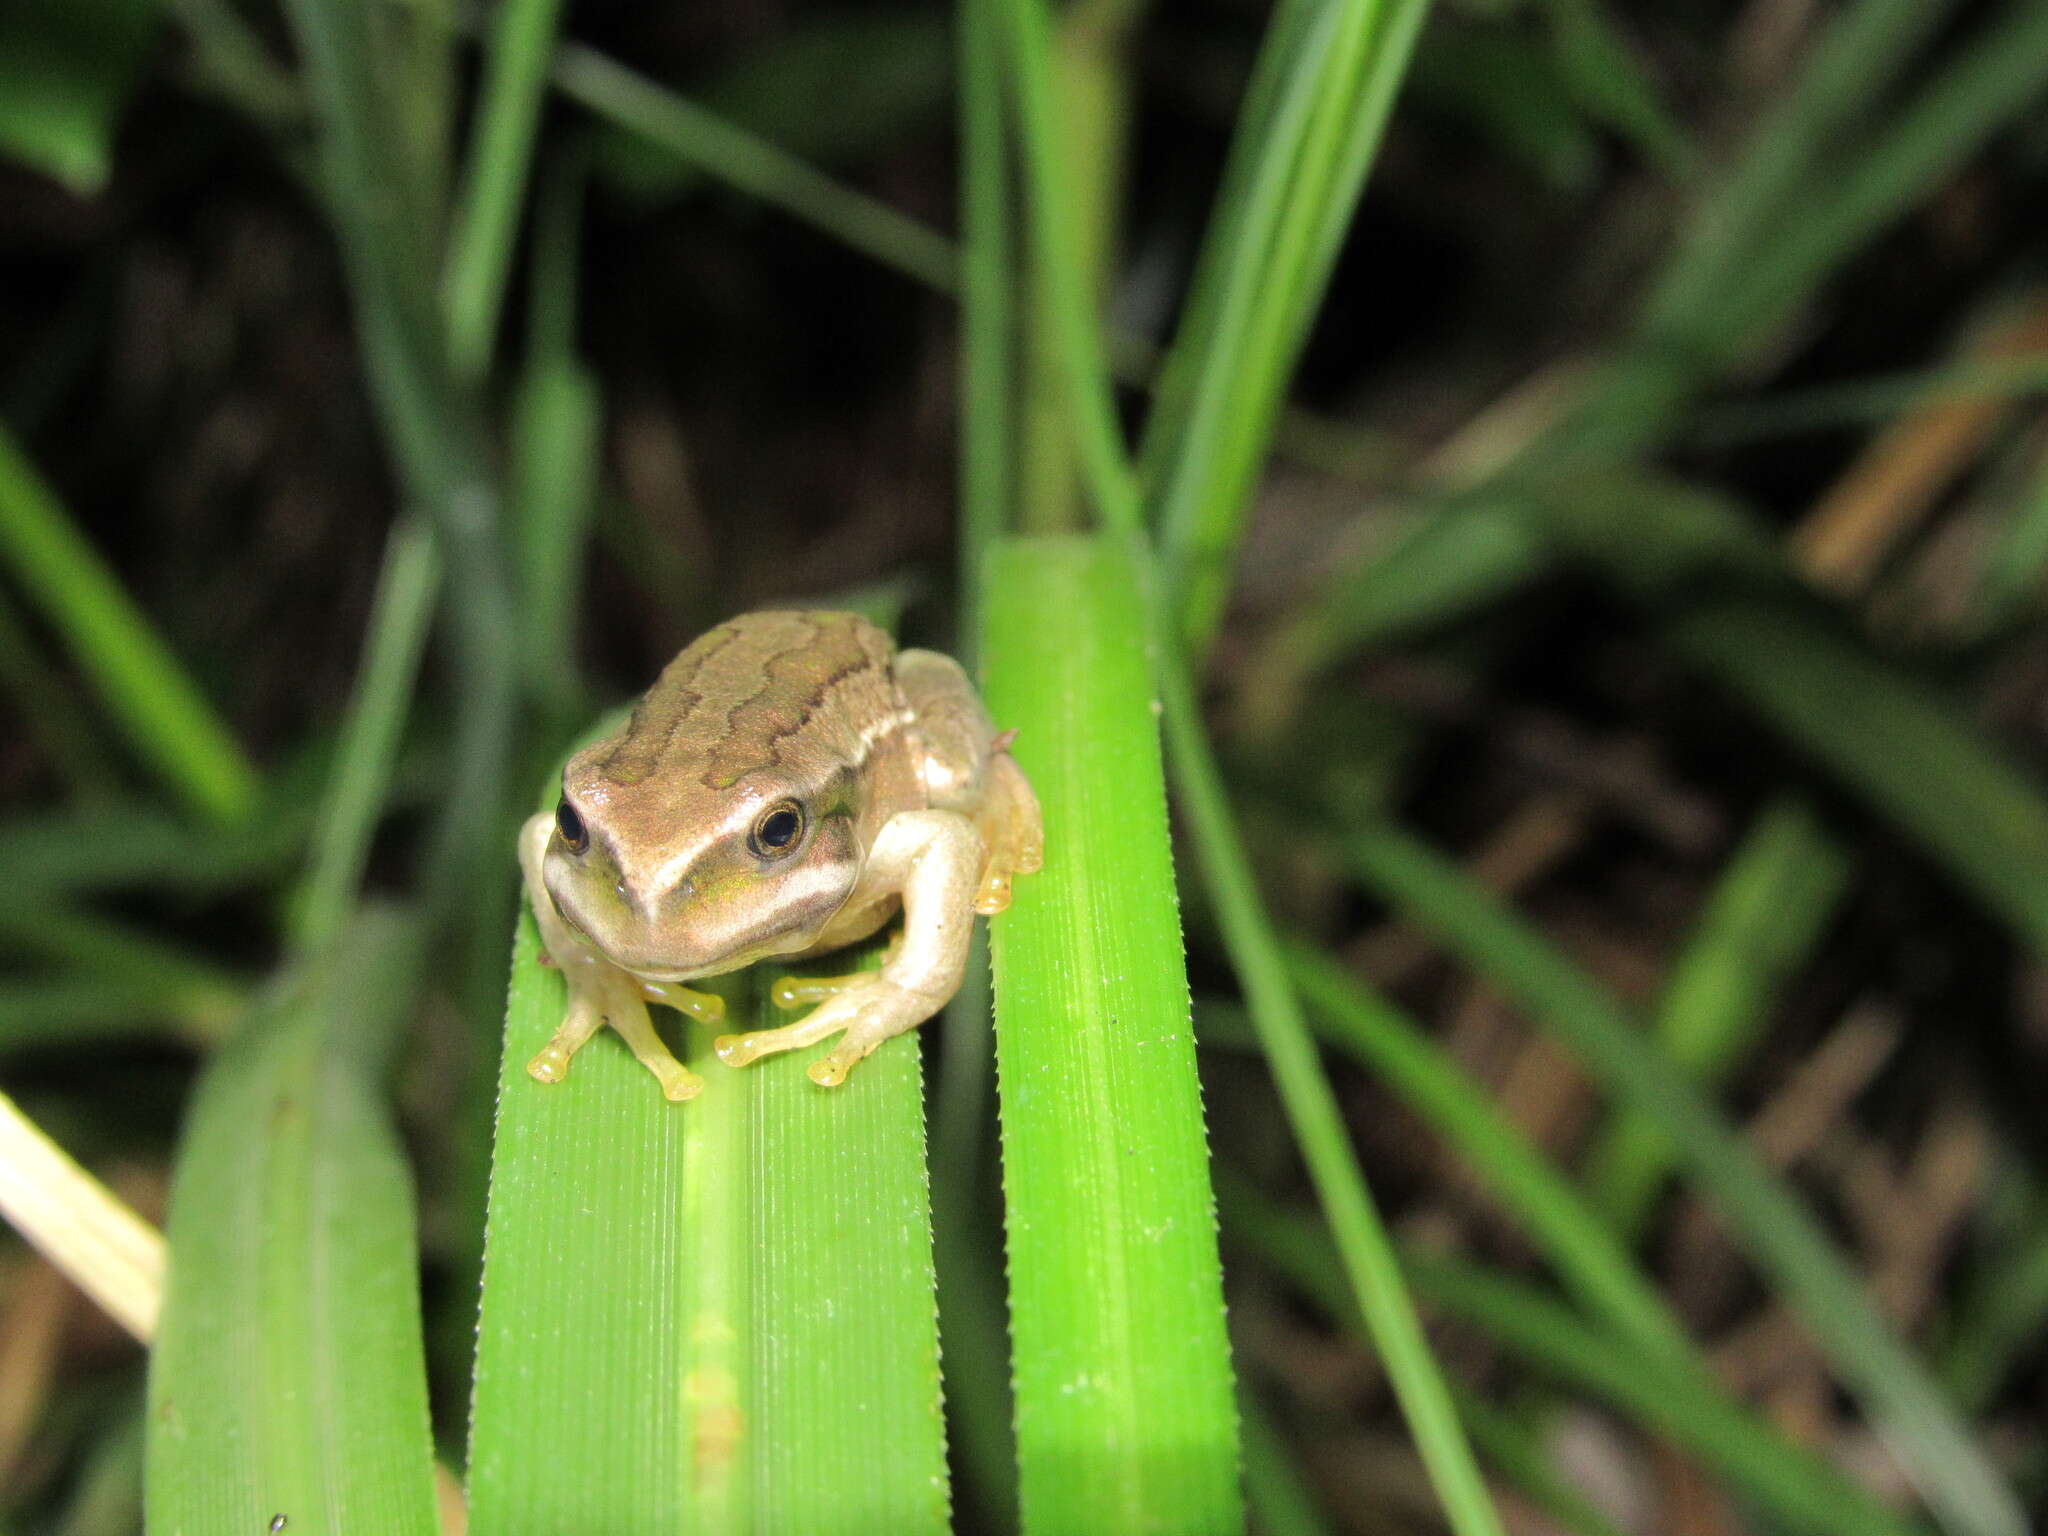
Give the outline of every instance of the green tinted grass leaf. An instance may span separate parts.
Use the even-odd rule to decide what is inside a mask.
[[[987,572],[984,659],[988,705],[999,726],[1020,731],[1014,750],[1042,802],[1047,836],[1044,871],[1018,881],[1012,909],[994,921],[992,937],[1021,1506],[1026,1531],[1227,1531],[1240,1526],[1235,1413],[1144,618],[1131,593],[1138,576],[1113,542],[1033,539],[1000,544]]]
[[[917,1036],[900,1037],[873,1054],[838,1089],[818,1089],[803,1074],[805,1052],[774,1056],[737,1072],[712,1057],[709,1030],[685,1023],[682,1057],[708,1081],[696,1100],[674,1105],[609,1029],[578,1052],[566,1082],[541,1085],[524,1068],[562,1019],[566,994],[558,971],[542,966],[530,914],[522,913],[512,967],[492,1174],[470,1440],[469,1499],[474,1530],[552,1536],[571,1530],[942,1532],[948,1520]],[[785,1022],[766,1001],[767,976],[751,972],[719,981],[733,1031]],[[847,969],[846,957],[828,957],[823,970]]]
[[[412,967],[410,922],[385,912],[358,924],[340,947],[297,975],[214,1061],[193,1105],[179,1152],[168,1219],[169,1281],[150,1370],[146,1494],[149,1529],[172,1536],[288,1529],[295,1536],[350,1536],[363,1531],[436,1536],[435,1510],[410,1177],[383,1102],[380,1075]]]

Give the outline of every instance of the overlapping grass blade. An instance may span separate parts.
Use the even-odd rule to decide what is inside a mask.
[[[1218,248],[1204,256],[1197,281],[1217,285],[1214,298],[1198,293],[1189,302],[1194,329],[1184,327],[1176,346],[1189,360],[1168,365],[1168,377],[1190,381],[1167,392],[1148,430],[1147,459],[1158,467],[1147,490],[1156,510],[1167,602],[1181,612],[1199,655],[1220,616],[1253,482],[1268,451],[1288,379],[1320,302],[1428,6],[1428,0],[1327,0],[1311,18],[1284,7],[1275,21],[1272,48],[1293,46],[1291,59],[1270,71],[1277,84],[1270,113],[1249,114],[1242,132],[1256,135],[1255,148],[1236,157],[1243,168],[1242,200],[1232,199],[1210,236]]]
[[[711,1057],[709,1030],[685,1025],[684,1059],[709,1079],[697,1100],[673,1105],[609,1030],[581,1050],[565,1083],[540,1085],[523,1068],[560,1022],[566,994],[557,971],[542,966],[530,916],[522,913],[511,978],[490,1197],[471,1427],[469,1487],[474,1530],[546,1536],[565,1530],[944,1530],[947,1509],[917,1038],[892,1040],[834,1091],[811,1085],[795,1052],[735,1072]],[[722,981],[730,1029],[770,1026],[767,979],[752,972]]]
[[[2037,876],[2048,857],[2048,793],[1986,743],[1948,700],[1878,659],[1819,606],[1802,599],[1770,543],[1740,511],[1713,497],[1658,481],[1629,478],[1577,483],[1545,503],[1549,526],[1635,598],[1671,615],[1660,628],[1665,643],[1744,697],[1803,749],[1849,783],[1941,859],[2039,953],[2048,954],[2048,891]],[[1711,581],[1720,594],[1687,604],[1671,599]]]
[[[607,120],[633,132],[768,203],[829,231],[847,244],[929,286],[951,293],[957,284],[956,253],[951,242],[886,205],[846,187],[795,156],[686,99],[653,84],[600,53],[577,43],[560,47],[553,75],[557,88]]]
[[[249,814],[257,793],[257,774],[201,692],[69,517],[11,435],[0,427],[0,556],[12,569],[26,595],[41,609],[93,682],[129,742],[191,810],[216,822],[235,822]]]
[[[1484,1179],[1515,1222],[1531,1235],[1569,1289],[1620,1338],[1706,1380],[1705,1367],[1669,1306],[1563,1178],[1456,1065],[1413,1024],[1334,962],[1304,946],[1289,947],[1288,967],[1305,1000],[1322,1021],[1321,1034],[1360,1059],[1439,1132]]]
[[[1026,1531],[1226,1531],[1241,1524],[1232,1387],[1143,610],[1131,597],[1138,574],[1113,540],[1069,539],[1002,542],[986,574],[986,700],[999,726],[1020,731],[1014,750],[1042,800],[1047,837],[1044,871],[1018,882],[1013,909],[993,922],[993,952],[1021,1510]]]
[[[382,1067],[398,1027],[414,938],[410,918],[386,911],[360,920],[341,944],[294,977],[212,1064],[191,1111],[175,1171],[168,1224],[169,1282],[150,1371],[146,1498],[150,1528],[170,1532],[285,1530],[331,1536],[370,1530],[424,1536],[437,1532],[409,1177],[382,1102]]]
[[[1200,719],[1199,708],[1185,670],[1166,649],[1178,643],[1177,628],[1155,605],[1153,629],[1175,791],[1187,819],[1208,896],[1263,1050],[1343,1262],[1345,1273],[1444,1509],[1446,1521],[1457,1536],[1496,1536],[1502,1527],[1474,1463],[1440,1370],[1426,1342],[1307,1026]]]
[[[1688,1375],[1585,1322],[1539,1288],[1492,1270],[1404,1252],[1401,1268],[1418,1296],[1452,1313],[1548,1377],[1596,1396],[1667,1435],[1733,1483],[1750,1491],[1792,1528],[1835,1536],[1903,1536],[1917,1529],[1825,1464],[1791,1446],[1767,1423],[1716,1394],[1699,1395]],[[1330,1242],[1312,1221],[1273,1208],[1229,1179],[1219,1179],[1218,1193],[1228,1239],[1245,1243],[1337,1318],[1370,1336],[1360,1325]]]
[[[1964,1423],[1878,1311],[1870,1296],[1812,1217],[1674,1064],[1601,987],[1454,866],[1389,825],[1348,834],[1342,848],[1348,867],[1546,1023],[1618,1102],[1658,1120],[1706,1198],[1720,1210],[1743,1247],[1797,1310],[1845,1383],[1892,1442],[1931,1506],[1952,1530],[1993,1536],[2017,1536],[2024,1526],[2011,1495]]]
[[[561,0],[507,0],[497,8],[486,51],[483,86],[472,134],[460,204],[451,234],[444,294],[451,357],[457,371],[472,378],[487,371],[511,262],[561,9]]]
[[[1675,962],[1652,1026],[1671,1058],[1705,1086],[1721,1081],[1763,1030],[1774,994],[1788,974],[1806,958],[1842,892],[1849,874],[1847,857],[1801,801],[1786,799],[1769,806],[1736,852],[1706,903],[1694,934]],[[1588,1178],[1613,1228],[1626,1235],[1638,1232],[1670,1168],[1671,1145],[1651,1118],[1626,1111],[1613,1118],[1587,1156]]]

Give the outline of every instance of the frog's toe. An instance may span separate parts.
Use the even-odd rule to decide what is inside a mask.
[[[702,992],[675,984],[635,978],[641,997],[646,1001],[668,1006],[704,1024],[716,1024],[724,1020],[726,1010],[725,999],[717,994]]]
[[[1007,910],[1012,901],[1012,882],[1008,872],[991,872],[983,878],[972,904],[974,910],[978,915],[991,916]]]
[[[527,1065],[526,1072],[538,1082],[553,1084],[563,1080],[567,1077],[569,1062],[569,1052],[554,1044],[550,1044],[534,1056]]]
[[[770,990],[771,1000],[777,1008],[789,1010],[825,1003],[872,977],[872,973],[856,973],[842,976],[806,978],[783,977],[776,980]]]
[[[840,1060],[840,1053],[835,1051],[806,1068],[806,1076],[819,1086],[828,1088],[838,1086],[844,1082],[851,1064]]]
[[[704,1079],[699,1075],[673,1063],[674,1071],[655,1070],[660,1081],[664,1097],[671,1102],[681,1103],[695,1098],[703,1089]]]
[[[716,1038],[713,1043],[714,1052],[722,1062],[731,1067],[744,1067],[759,1057],[762,1053],[752,1037],[744,1035],[723,1035]]]

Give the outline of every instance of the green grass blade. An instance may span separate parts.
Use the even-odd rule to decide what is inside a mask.
[[[305,950],[332,942],[343,929],[355,904],[374,833],[386,802],[440,588],[441,566],[434,534],[422,521],[406,520],[395,526],[388,538],[357,681],[348,707],[341,747],[314,831],[309,872],[292,923],[296,943]]]
[[[168,1224],[169,1283],[150,1371],[146,1503],[151,1530],[203,1532],[289,1530],[293,1536],[349,1536],[363,1530],[429,1536],[437,1532],[409,1178],[381,1101],[380,1064],[401,1012],[393,990],[410,973],[408,920],[386,913],[357,927],[343,946],[272,1001],[214,1062],[192,1108],[175,1172]]]
[[[1500,1346],[1557,1382],[1588,1393],[1660,1432],[1766,1505],[1794,1529],[1832,1536],[1901,1536],[1918,1529],[1829,1466],[1789,1443],[1762,1419],[1716,1394],[1700,1395],[1691,1378],[1580,1319],[1543,1290],[1494,1270],[1403,1252],[1402,1269],[1418,1296],[1462,1319]],[[1330,1242],[1312,1221],[1274,1208],[1231,1179],[1219,1178],[1218,1191],[1228,1239],[1246,1244],[1329,1312],[1365,1336]]]
[[[2048,9],[2032,0],[2012,0],[1998,17],[1984,25],[1910,105],[1896,114],[1883,133],[1860,145],[1844,169],[1817,185],[1800,203],[1797,217],[1776,221],[1757,261],[1743,269],[1715,316],[1737,344],[1783,320],[1828,271],[1885,226],[1902,217],[1982,149],[1988,139],[2036,106],[2048,81]]]
[[[1696,930],[1674,965],[1652,1027],[1674,1061],[1705,1085],[1721,1082],[1762,1031],[1779,985],[1807,957],[1848,882],[1848,858],[1799,801],[1782,800],[1767,809],[1745,839],[1706,902]],[[1671,1167],[1671,1145],[1651,1117],[1626,1112],[1615,1117],[1586,1156],[1587,1177],[1614,1230],[1631,1235],[1638,1233]]]
[[[1277,626],[1255,654],[1253,678],[1244,689],[1251,728],[1260,735],[1278,731],[1297,716],[1305,690],[1316,676],[1348,655],[1451,620],[1538,577],[1550,568],[1553,559],[1538,522],[1522,508],[1506,500],[1483,500],[1430,509],[1386,543],[1362,552]]]
[[[44,647],[16,607],[9,588],[0,588],[0,686],[16,700],[16,715],[40,762],[63,783],[73,803],[88,805],[103,804],[118,795],[120,778],[112,747],[95,728],[77,691],[67,685],[62,669],[53,665]]]
[[[453,365],[463,376],[480,377],[488,370],[508,276],[561,9],[561,0],[504,0],[497,9],[485,55],[484,81],[465,172],[465,183],[451,236],[443,298]]]
[[[1057,368],[1065,381],[1069,427],[1076,444],[1082,477],[1102,524],[1130,536],[1140,529],[1139,489],[1118,422],[1107,357],[1088,267],[1085,232],[1054,81],[1051,38],[1044,0],[1001,0],[1006,74],[1011,89],[1027,199],[1031,275]]]
[[[1328,1524],[1303,1476],[1293,1461],[1293,1450],[1283,1429],[1275,1422],[1255,1397],[1241,1392],[1239,1402],[1245,1472],[1246,1503],[1254,1528],[1263,1536],[1320,1536]]]
[[[1702,493],[1639,478],[1580,482],[1545,502],[1549,527],[1638,601],[1670,617],[1661,628],[1665,643],[1747,700],[1804,750],[1852,786],[1943,861],[2040,954],[2048,955],[2048,891],[2037,875],[2048,859],[2048,792],[1983,740],[1950,700],[1882,662],[1796,587],[1767,537],[1734,507]],[[1685,594],[1709,586],[1725,595],[1684,605]]]
[[[2039,605],[2044,573],[2048,573],[2048,467],[2038,471],[2029,492],[2007,514],[2002,526],[1989,544],[1980,573],[1975,603],[1985,625],[1994,626],[2016,622]]]
[[[257,774],[210,705],[93,548],[77,531],[52,492],[5,428],[0,426],[0,557],[11,567],[22,588],[64,640],[138,753],[194,812],[215,821],[233,822],[249,814],[257,792]]]
[[[1619,1337],[1707,1380],[1706,1369],[1673,1312],[1573,1189],[1471,1079],[1412,1022],[1334,962],[1305,947],[1290,947],[1288,967],[1305,1001],[1322,1020],[1324,1037],[1363,1062],[1437,1131],[1486,1182],[1505,1211],[1541,1248],[1567,1287]]]
[[[1529,1234],[1567,1286],[1632,1358],[1653,1358],[1682,1400],[1727,1423],[1742,1412],[1716,1385],[1711,1368],[1656,1289],[1564,1177],[1527,1140],[1472,1081],[1409,1020],[1357,982],[1348,972],[1311,950],[1296,948],[1289,964],[1304,997],[1323,1020],[1326,1039],[1362,1060],[1451,1143],[1486,1181],[1516,1224]],[[1842,1504],[1839,1473],[1787,1441],[1766,1458],[1774,1469],[1768,1496],[1785,1500],[1787,1516],[1812,1518],[1815,1511],[1839,1510],[1847,1523],[1820,1524],[1846,1534],[1865,1530],[1857,1501]]]
[[[1010,506],[1016,441],[1014,244],[998,0],[960,0],[958,10],[961,264],[961,373],[959,425],[961,637],[968,647],[979,645],[981,585],[991,545],[1005,524]]]
[[[1428,8],[1427,0],[1331,0],[1304,31],[1269,118],[1251,120],[1261,137],[1242,206],[1219,223],[1217,237],[1231,242],[1227,255],[1203,262],[1202,271],[1223,289],[1213,302],[1197,296],[1190,312],[1209,324],[1175,342],[1200,360],[1183,366],[1194,382],[1183,397],[1186,417],[1161,427],[1163,461],[1154,495],[1168,601],[1182,612],[1199,655],[1219,619],[1254,480],[1270,446],[1288,381],[1350,224],[1394,97]]]
[[[1546,8],[1557,58],[1572,92],[1584,109],[1631,142],[1650,164],[1671,180],[1686,181],[1698,167],[1698,149],[1664,102],[1629,46],[1610,22],[1600,0],[1547,0]]]
[[[1708,405],[1697,413],[1683,436],[1690,447],[1722,447],[1846,426],[1865,426],[1884,422],[1930,407],[1965,401],[2012,401],[2048,393],[2048,359],[2036,357],[2011,360],[1969,359]]]
[[[1980,1276],[1958,1307],[1942,1365],[1942,1377],[1958,1400],[1981,1409],[1992,1401],[2019,1359],[2038,1344],[2048,1323],[2048,1204],[2037,1201],[2029,1220],[2001,1251],[1985,1254]]]
[[[2048,955],[2048,890],[2039,878],[2048,856],[2048,798],[2027,776],[1987,746],[1949,701],[1883,665],[1818,615],[1770,602],[1737,600],[1703,605],[1673,622],[1664,633],[1673,647],[1737,690],[1791,738],[1849,782],[1941,858],[2016,929],[2037,954]]]
[[[1757,249],[1769,239],[1772,223],[1793,205],[1828,150],[1873,103],[1955,4],[1953,0],[1856,0],[1829,23],[1792,85],[1758,121],[1738,162],[1705,197],[1647,299],[1640,329],[1646,336],[1694,344],[1714,309],[1750,270]]]
[[[579,1052],[567,1082],[539,1085],[523,1069],[561,1020],[566,995],[558,972],[541,966],[531,916],[522,913],[511,976],[493,1166],[471,1426],[469,1487],[472,1529],[510,1536],[580,1530],[944,1530],[947,1513],[917,1038],[890,1041],[835,1091],[812,1085],[796,1052],[736,1072],[711,1057],[709,1030],[687,1025],[684,1058],[709,1081],[694,1102],[670,1104],[610,1030]],[[723,982],[731,1029],[769,1026],[766,980],[751,973]]]
[[[1363,879],[1543,1020],[1620,1103],[1659,1120],[1684,1162],[1750,1255],[1801,1316],[1843,1380],[1916,1478],[1926,1500],[1950,1529],[1989,1536],[2017,1536],[2025,1528],[2016,1505],[1969,1430],[1880,1314],[1866,1289],[1811,1216],[1674,1064],[1600,986],[1445,859],[1387,825],[1345,837],[1345,860]]]
[[[1046,540],[1001,543],[987,572],[984,660],[988,704],[999,725],[1020,731],[1015,750],[1042,801],[1047,837],[1044,871],[1018,883],[1014,907],[992,925],[1021,1508],[1026,1531],[1227,1531],[1240,1527],[1235,1413],[1151,679],[1132,563],[1108,540]]]
[[[578,43],[559,47],[553,77],[559,90],[607,121],[628,130],[767,203],[780,208],[925,285],[950,293],[957,287],[956,253],[951,243],[911,218],[844,186],[797,157]]]
[[[1187,673],[1164,647],[1178,643],[1175,628],[1165,614],[1155,611],[1153,623],[1170,761],[1179,802],[1184,810],[1209,898],[1293,1131],[1343,1260],[1345,1273],[1441,1501],[1447,1522],[1457,1536],[1499,1536],[1501,1523],[1474,1463],[1437,1363],[1428,1346],[1312,1040],[1211,751]]]

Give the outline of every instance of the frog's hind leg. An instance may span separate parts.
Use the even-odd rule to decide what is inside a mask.
[[[1008,736],[1001,738],[987,768],[987,799],[980,826],[988,850],[973,903],[974,912],[988,916],[1008,909],[1013,876],[1038,872],[1043,862],[1043,827],[1039,804],[1027,778],[1007,750]]]

